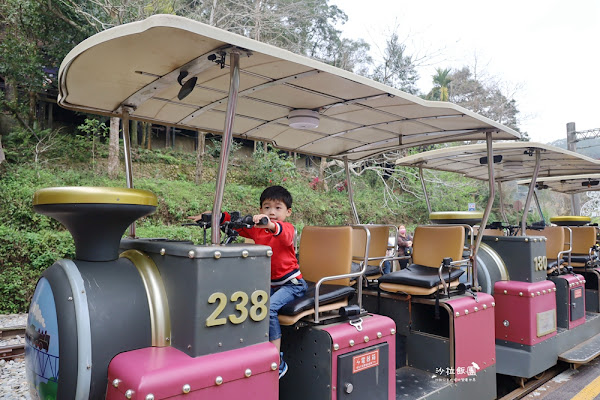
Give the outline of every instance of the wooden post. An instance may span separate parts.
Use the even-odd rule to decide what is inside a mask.
[[[116,117],[111,117],[110,120],[109,146],[108,163],[108,172],[109,178],[114,179],[117,177],[119,169],[119,130],[120,118]]]
[[[153,124],[149,123],[147,125],[147,149],[150,150],[152,149],[152,125]]]
[[[195,183],[198,184],[201,182],[202,178],[203,161],[205,153],[205,139],[206,133],[198,131],[197,134],[197,143],[196,162],[195,179]]]

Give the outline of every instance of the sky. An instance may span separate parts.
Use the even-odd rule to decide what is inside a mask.
[[[520,130],[528,133],[532,141],[546,143],[559,139],[566,139],[566,123],[575,122],[577,131],[600,128],[600,0],[505,0],[501,1],[479,0],[456,0],[451,2],[438,0],[330,0],[329,4],[336,5],[348,15],[348,22],[338,27],[344,37],[355,39],[362,38],[371,45],[371,55],[375,58],[385,49],[385,39],[395,29],[410,55],[425,56],[427,61],[418,70],[420,75],[419,88],[424,92],[430,91],[435,68],[458,68],[477,65],[477,70],[489,78],[500,82],[505,94],[514,94],[520,114]]]

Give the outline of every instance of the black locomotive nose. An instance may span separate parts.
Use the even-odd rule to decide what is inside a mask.
[[[74,240],[76,249],[76,259],[87,261],[109,261],[118,259],[118,251],[121,238],[128,226],[141,217],[155,212],[157,205],[157,198],[153,193],[144,190],[123,188],[93,187],[57,187],[38,190],[34,195],[34,210],[41,214],[47,215],[61,222],[70,232]]]

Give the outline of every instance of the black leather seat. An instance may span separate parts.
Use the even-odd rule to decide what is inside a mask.
[[[415,264],[413,264],[399,271],[392,272],[382,276],[379,280],[380,283],[389,283],[406,285],[427,288],[432,288],[442,284],[438,274],[438,269]],[[464,272],[464,270],[459,268],[450,268],[449,272],[446,267],[443,271],[442,276],[446,283],[458,279]]]
[[[353,298],[355,291],[352,287],[341,285],[322,284],[320,287],[319,296],[319,305],[323,305],[332,303],[346,299],[350,300]],[[291,316],[301,313],[303,311],[315,308],[314,307],[314,300],[316,283],[307,281],[308,285],[307,291],[305,295],[290,302],[280,309],[279,314]]]

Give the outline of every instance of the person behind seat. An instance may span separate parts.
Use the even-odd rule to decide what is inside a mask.
[[[263,217],[267,217],[268,221],[266,225],[256,225],[250,229],[242,228],[237,230],[242,237],[253,239],[256,244],[270,246],[273,252],[271,259],[271,278],[269,339],[276,347],[280,351],[281,345],[281,329],[278,318],[278,313],[281,308],[296,298],[301,297],[306,293],[307,284],[302,277],[296,257],[294,243],[295,227],[290,223],[285,221],[292,213],[292,197],[288,190],[280,186],[272,186],[265,189],[260,196],[260,205],[259,214],[253,216],[253,221],[258,224]],[[287,363],[283,360],[283,353],[280,354],[279,378],[283,377],[288,369]],[[200,219],[201,215],[187,217],[196,221]],[[225,212],[223,221],[227,221],[231,217]]]
[[[400,225],[398,228],[398,256],[407,256],[411,254],[413,237],[408,233],[404,225]],[[408,259],[399,259],[400,268],[403,269],[408,265]]]

